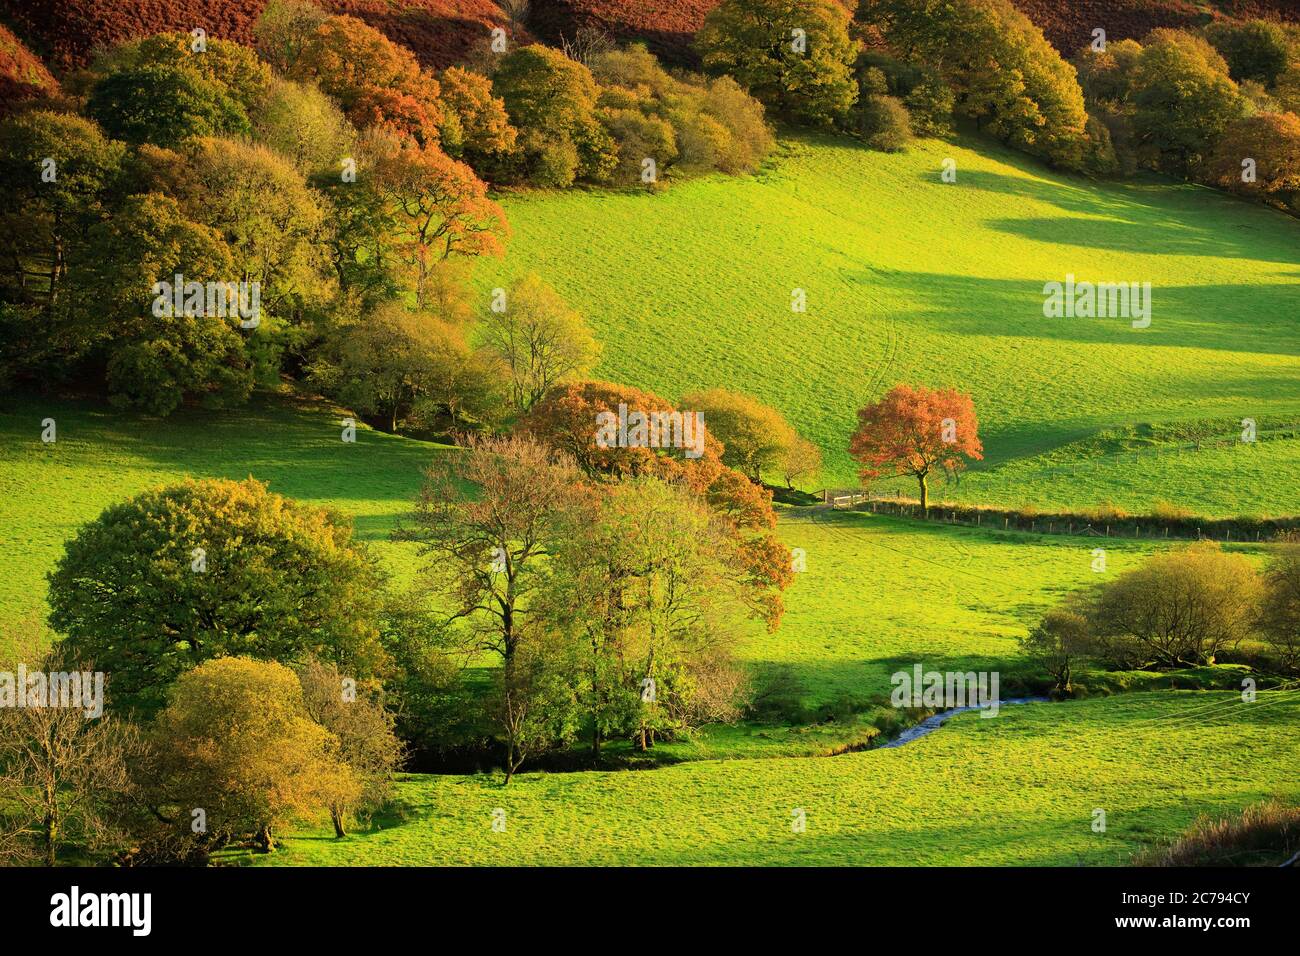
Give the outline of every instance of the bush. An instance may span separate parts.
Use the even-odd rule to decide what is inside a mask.
[[[858,128],[866,143],[872,149],[890,152],[901,150],[913,139],[908,111],[900,100],[893,96],[869,95],[858,106]]]
[[[1168,867],[1207,866],[1278,865],[1300,851],[1300,807],[1288,806],[1275,799],[1246,807],[1238,816],[1217,818],[1202,815],[1168,848],[1146,850],[1135,859],[1135,865]]]
[[[955,104],[955,94],[936,76],[927,76],[910,91],[903,100],[909,114],[913,131],[920,136],[941,138],[953,135],[952,115]]]

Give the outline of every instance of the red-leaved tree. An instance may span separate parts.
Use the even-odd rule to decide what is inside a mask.
[[[969,460],[983,459],[974,406],[970,395],[953,389],[931,389],[898,384],[879,400],[858,410],[859,424],[850,441],[849,452],[862,466],[859,473],[865,483],[883,476],[912,475],[918,480],[922,510],[928,509],[928,476],[935,470],[956,471],[963,469]]]

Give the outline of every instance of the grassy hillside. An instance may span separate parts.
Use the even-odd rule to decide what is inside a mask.
[[[151,487],[192,477],[257,477],[276,491],[353,516],[358,533],[400,578],[419,564],[414,545],[387,540],[398,518],[409,511],[424,468],[441,447],[359,428],[355,446],[340,441],[341,411],[267,398],[232,415],[188,410],[162,421],[102,409],[86,403],[23,396],[7,400],[0,412],[0,527],[5,528],[0,558],[0,621],[42,609],[46,574],[79,524],[95,518],[104,507]],[[1036,613],[1066,591],[1090,582],[1091,539],[997,534],[872,515],[786,511],[778,529],[788,545],[805,549],[807,566],[788,593],[786,621],[775,635],[750,627],[741,653],[758,668],[792,665],[807,686],[809,703],[823,703],[842,693],[861,698],[888,692],[888,677],[902,657],[972,667],[1016,655],[1015,637],[1027,629]],[[1110,570],[1131,566],[1152,544],[1116,541],[1111,547]],[[55,418],[57,442],[40,443],[41,420]]]
[[[398,516],[409,511],[423,469],[440,446],[374,432],[359,424],[355,445],[340,441],[342,414],[317,405],[299,405],[266,396],[232,414],[185,411],[161,421],[81,402],[9,396],[0,407],[0,621],[43,610],[46,576],[77,526],[96,517],[106,506],[152,487],[193,477],[256,478],[268,482],[271,490],[317,505],[334,508],[354,518],[358,537],[374,546],[394,573],[405,576],[417,563],[414,545],[389,543],[387,536]],[[55,418],[58,441],[47,445],[40,441],[41,421]]]
[[[1007,468],[1074,444],[1088,481],[1052,489],[1053,504],[1085,507],[1113,497],[1136,509],[1164,498],[1212,513],[1299,511],[1294,489],[1272,487],[1266,477],[1294,465],[1294,444],[1264,441],[1249,450],[1260,477],[1236,487],[1213,481],[1223,466],[1210,458],[1161,456],[1140,485],[1092,464],[1091,438],[1117,426],[1213,419],[1228,434],[1243,419],[1290,421],[1300,412],[1300,341],[1293,310],[1300,287],[1300,222],[1198,187],[1153,180],[1107,185],[1055,174],[1013,153],[969,142],[954,146],[929,140],[900,155],[869,152],[846,139],[788,136],[782,155],[758,178],[714,178],[678,183],[661,195],[572,191],[512,196],[505,201],[515,234],[504,263],[485,263],[477,276],[484,293],[522,271],[536,270],[588,316],[606,347],[600,374],[676,397],[690,390],[723,384],[749,391],[779,408],[827,452],[829,484],[852,483],[855,472],[844,450],[859,406],[899,381],[956,386],[974,394],[989,469]],[[1071,273],[1079,280],[1151,282],[1152,326],[1135,330],[1127,318],[1051,319],[1043,317],[1043,284]],[[941,164],[949,156],[957,162],[957,183],[940,182]],[[791,312],[791,293],[796,287],[807,293],[807,313]]]
[[[302,830],[270,864],[346,865],[721,864],[1027,865],[1124,864],[1143,844],[1174,837],[1200,813],[1234,810],[1268,795],[1300,798],[1300,692],[1266,692],[1252,705],[1233,693],[1164,692],[1107,699],[1006,708],[993,720],[967,713],[921,740],[900,748],[819,758],[700,762],[645,772],[525,774],[503,790],[497,777],[411,777],[398,786],[403,813],[379,820],[380,828],[337,841],[318,831]],[[795,807],[806,811],[807,832],[793,833],[790,826]],[[1092,832],[1093,810],[1106,810],[1106,832]],[[494,809],[506,810],[506,832],[492,832]]]

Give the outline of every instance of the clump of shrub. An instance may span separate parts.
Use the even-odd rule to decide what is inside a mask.
[[[892,153],[902,149],[914,138],[908,112],[902,101],[895,97],[886,95],[870,95],[863,100],[858,109],[859,131],[869,148]]]
[[[1300,852],[1300,807],[1289,806],[1275,799],[1245,807],[1239,815],[1219,817],[1201,816],[1171,846],[1144,851],[1135,858],[1135,865],[1165,867],[1206,866],[1279,865]]]
[[[728,76],[710,80],[690,74],[671,75],[642,44],[634,44],[625,49],[604,51],[591,57],[591,71],[600,87],[598,116],[617,144],[618,162],[612,177],[617,184],[629,185],[657,183],[659,174],[675,167],[692,172],[715,170],[731,173],[753,170],[772,147],[774,140],[761,105]],[[645,160],[654,160],[655,180],[645,179]]]

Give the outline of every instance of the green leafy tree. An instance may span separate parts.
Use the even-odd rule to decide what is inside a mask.
[[[1190,176],[1210,153],[1230,124],[1245,115],[1247,104],[1228,75],[1225,61],[1203,40],[1180,31],[1156,30],[1146,39],[1133,83],[1135,111],[1133,121],[1140,149],[1154,168],[1184,177]]]
[[[348,815],[377,809],[390,796],[393,774],[400,768],[404,758],[404,747],[394,732],[395,718],[385,707],[375,686],[358,686],[356,679],[345,674],[335,665],[311,661],[298,670],[306,713],[334,736],[338,744],[334,756],[351,770],[360,786],[336,788],[328,801],[331,818],[337,837],[346,836],[345,822]]]
[[[825,125],[845,120],[858,95],[852,72],[857,50],[849,34],[850,15],[836,0],[723,0],[706,18],[694,41],[707,70],[729,74],[745,89],[769,107],[798,121]]]
[[[502,175],[526,179],[540,185],[569,186],[578,178],[598,182],[607,179],[618,161],[614,142],[596,116],[598,87],[588,68],[553,49],[538,45],[519,47],[503,58],[493,78],[493,92],[501,98],[512,123],[519,131],[515,150]]]
[[[261,309],[269,316],[297,322],[307,302],[331,291],[322,242],[328,231],[328,206],[322,195],[310,187],[290,161],[264,146],[209,138],[192,141],[183,152],[185,167],[178,185],[178,199],[190,218],[219,232],[232,258],[233,280],[259,283]]]
[[[973,119],[985,130],[1021,150],[1067,168],[1082,168],[1087,147],[1087,116],[1076,72],[1045,39],[1042,32],[1007,0],[864,0],[858,11],[859,18],[882,33],[891,48],[910,63],[932,67],[954,91],[956,113]]]
[[[404,422],[431,424],[430,419],[443,412],[451,418],[453,427],[466,416],[488,415],[496,379],[489,365],[471,353],[460,330],[427,313],[415,313],[396,303],[387,303],[331,334],[322,353],[311,369],[310,379],[333,397],[363,414],[380,417],[393,432]]]
[[[1283,667],[1293,673],[1300,672],[1300,541],[1293,537],[1283,543],[1268,565],[1265,572],[1265,591],[1260,610],[1260,627],[1264,638],[1276,654]]]
[[[1260,20],[1244,21],[1225,20],[1208,25],[1205,31],[1205,36],[1226,61],[1232,79],[1239,83],[1251,79],[1271,87],[1287,68],[1292,56],[1292,44],[1282,26],[1276,23]]]
[[[238,278],[225,243],[214,229],[188,220],[176,201],[155,192],[127,198],[113,219],[91,227],[87,239],[91,255],[72,273],[75,286],[95,303],[94,315],[87,319],[97,331],[97,353],[104,355],[110,397],[115,403],[139,407],[159,416],[169,414],[188,398],[210,407],[230,407],[246,400],[255,382],[255,368],[247,346],[250,333],[241,330],[237,299],[229,303],[225,316],[176,311],[170,297],[162,309],[155,308],[155,283],[163,279],[171,284],[178,273],[188,281],[228,283]]]
[[[50,319],[64,303],[69,269],[86,255],[85,233],[92,225],[106,218],[122,179],[125,145],[106,138],[95,122],[76,116],[46,111],[31,111],[0,121],[0,176],[6,187],[0,191],[0,222],[4,255],[0,256],[5,298],[11,302],[36,306]]]
[[[248,116],[237,100],[221,84],[205,78],[197,70],[181,65],[150,64],[139,67],[114,70],[94,84],[85,111],[100,124],[110,136],[134,143],[152,143],[173,148],[194,137],[246,135],[251,131]]]
[[[192,481],[144,493],[108,509],[76,532],[49,577],[50,620],[67,652],[113,675],[108,692],[117,706],[153,709],[162,704],[167,687],[183,672],[203,661],[232,654],[291,662],[311,655],[349,667],[364,677],[382,660],[376,621],[384,581],[375,559],[352,539],[352,529],[330,514],[270,493],[263,484],[250,479]]]
[[[331,179],[341,179],[344,159],[354,158],[355,131],[332,99],[312,85],[277,78],[271,83],[263,106],[252,119],[253,135],[256,140],[291,160],[296,169],[306,177],[316,173],[329,175]]]
[[[763,471],[776,471],[784,454],[795,442],[797,435],[779,411],[742,392],[719,388],[684,395],[679,404],[684,409],[702,413],[707,430],[723,445],[722,460],[724,464],[741,472],[755,482],[760,483]]]
[[[313,4],[299,0],[270,0],[254,24],[253,31],[257,51],[275,70],[283,74],[291,73],[318,27],[329,17],[328,13]]]
[[[1253,629],[1262,594],[1260,578],[1252,563],[1242,555],[1225,552],[1215,543],[1203,542],[1178,551],[1152,556],[1143,566],[1122,575],[1102,589],[1090,614],[1090,629],[1104,650],[1112,642],[1123,655],[1143,665],[1178,667],[1210,665],[1223,650],[1235,648]]]
[[[1022,650],[1052,677],[1055,690],[1067,694],[1072,692],[1072,677],[1078,658],[1086,654],[1089,647],[1088,623],[1086,617],[1076,611],[1064,608],[1057,608],[1047,612],[1036,626],[1020,642]]]

